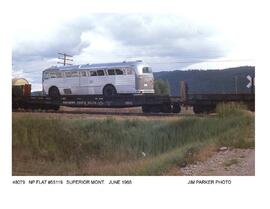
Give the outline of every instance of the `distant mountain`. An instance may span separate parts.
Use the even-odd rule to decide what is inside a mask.
[[[238,93],[249,93],[251,90],[245,86],[250,82],[246,79],[247,74],[254,78],[255,74],[255,66],[240,66],[242,67],[231,68],[220,70],[219,69],[215,70],[191,70],[183,71],[179,70],[171,71],[163,71],[154,73],[155,80],[163,80],[168,81],[170,85],[171,95],[175,96],[179,96],[179,81],[184,80],[188,83],[189,93],[236,93],[236,89]]]

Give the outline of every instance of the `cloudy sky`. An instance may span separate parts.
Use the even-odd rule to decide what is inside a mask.
[[[154,71],[169,70],[204,69],[218,69],[243,65],[255,65],[254,54],[254,44],[255,22],[252,13],[254,5],[245,1],[238,4],[228,1],[206,1],[202,3],[195,1],[152,1],[137,1],[133,3],[129,1],[114,1],[106,4],[102,1],[51,1],[24,1],[17,6],[14,11],[17,15],[13,17],[12,36],[12,50],[13,76],[22,76],[30,80],[35,90],[41,89],[41,73],[43,69],[57,64],[58,51],[72,55],[74,60],[73,64],[108,62],[115,62],[127,60],[142,60],[150,64]]]

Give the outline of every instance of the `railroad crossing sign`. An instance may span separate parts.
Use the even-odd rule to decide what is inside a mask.
[[[249,75],[246,76],[246,77],[249,81],[249,83],[245,86],[248,88],[250,88],[252,85],[252,77]]]

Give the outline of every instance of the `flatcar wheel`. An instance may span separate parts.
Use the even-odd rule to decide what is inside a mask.
[[[193,108],[193,110],[195,114],[199,114],[204,112],[203,107],[199,105],[194,105]]]
[[[216,105],[211,105],[206,108],[208,114],[211,113],[217,112],[216,111]]]
[[[54,111],[58,111],[60,107],[59,105],[53,105],[52,108]]]
[[[200,109],[198,105],[194,105],[193,107],[193,111],[196,115],[197,114],[201,113]]]
[[[169,104],[166,104],[162,105],[162,112],[165,113],[171,113],[172,111],[171,105]]]
[[[180,113],[181,112],[181,108],[180,104],[176,103],[174,104],[173,105],[172,112],[175,113]]]
[[[163,112],[162,111],[162,106],[160,105],[152,105],[150,109],[150,112],[155,113]]]
[[[142,108],[143,113],[149,113],[150,111],[150,106],[148,105],[143,105]]]

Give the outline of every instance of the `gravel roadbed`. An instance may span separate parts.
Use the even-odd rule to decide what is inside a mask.
[[[202,162],[197,162],[193,164],[188,165],[181,169],[181,174],[188,176],[255,176],[255,149],[229,149],[217,152],[207,160]]]

